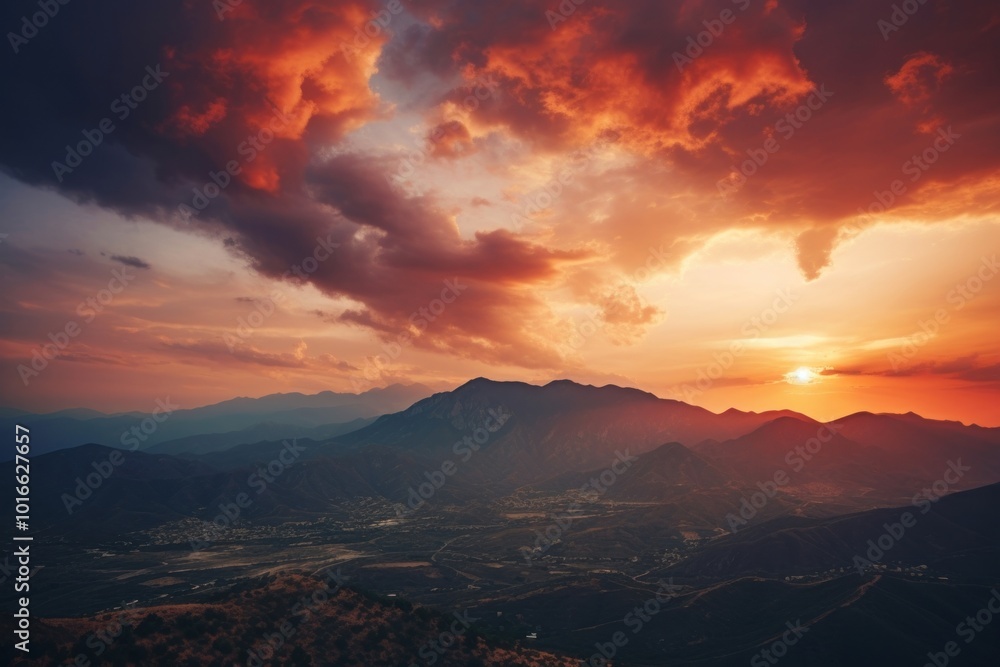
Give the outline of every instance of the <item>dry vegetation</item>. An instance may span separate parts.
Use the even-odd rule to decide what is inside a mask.
[[[326,588],[326,581],[295,575],[264,578],[240,584],[218,599],[199,604],[169,605],[100,615],[94,618],[45,620],[36,629],[31,662],[17,664],[188,666],[261,665],[399,667],[430,665],[445,667],[572,667],[579,661],[512,645],[501,647],[479,635],[473,627],[440,654],[430,646],[457,621],[455,615],[446,615],[402,601],[379,599],[357,590]],[[278,646],[271,654],[267,638]]]

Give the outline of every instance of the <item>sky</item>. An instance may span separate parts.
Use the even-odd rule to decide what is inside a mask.
[[[10,30],[1,81],[12,102],[5,110],[9,137],[0,146],[0,385],[3,405],[40,412],[82,406],[106,411],[149,410],[165,396],[186,407],[283,391],[362,391],[399,382],[446,390],[477,376],[542,383],[555,379],[632,386],[718,411],[792,408],[824,420],[859,411],[902,412],[1000,427],[1000,278],[1000,81],[1000,7],[985,1],[891,3],[728,0],[601,2],[429,0],[244,2],[169,0],[152,5],[108,0],[65,5],[33,33],[21,21],[37,7],[27,2],[7,3],[0,22]]]

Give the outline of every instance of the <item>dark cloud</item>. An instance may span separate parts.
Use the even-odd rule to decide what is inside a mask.
[[[137,257],[133,256],[111,255],[112,260],[127,266],[129,266],[140,269],[147,269],[151,268],[147,262]]]
[[[389,337],[409,328],[411,314],[437,299],[448,281],[461,280],[475,297],[460,299],[440,325],[414,335],[414,344],[434,348],[449,346],[491,358],[546,363],[559,359],[542,340],[520,341],[533,318],[546,317],[547,307],[523,285],[556,277],[558,264],[579,254],[548,250],[502,232],[482,233],[471,240],[461,238],[448,216],[432,200],[408,198],[387,185],[385,159],[349,153],[324,161],[314,153],[383,111],[367,84],[375,58],[388,35],[372,41],[365,51],[346,54],[340,45],[354,38],[358,20],[378,7],[370,0],[331,3],[300,0],[280,6],[239,7],[220,22],[210,7],[174,0],[147,7],[111,0],[55,22],[39,38],[36,53],[25,52],[2,82],[22,100],[8,120],[22,129],[0,152],[3,169],[29,183],[54,188],[75,199],[95,202],[128,215],[141,215],[218,239],[263,274],[279,279],[311,257],[331,255],[307,278],[324,292],[361,301],[369,324]],[[164,81],[71,172],[58,182],[50,162],[63,159],[66,144],[77,142],[111,112],[112,101],[141,82],[148,66],[162,68]],[[187,226],[177,215],[179,204],[193,202],[199,190],[231,160],[238,160],[241,171]],[[469,137],[462,124],[444,123],[439,153],[453,155]],[[274,137],[250,159],[240,149],[263,128],[274,128]]]
[[[959,378],[975,382],[979,382],[1000,383],[1000,363],[996,363],[991,365],[983,366],[962,371],[957,374]]]
[[[1000,364],[981,364],[978,353],[943,361],[930,361],[901,365],[897,369],[862,366],[843,368],[830,368],[820,371],[822,375],[905,377],[928,376],[944,376],[974,382],[984,382],[989,383],[1000,382]]]

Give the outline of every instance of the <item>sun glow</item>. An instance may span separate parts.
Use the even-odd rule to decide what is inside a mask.
[[[815,383],[820,379],[820,375],[815,369],[807,367],[800,367],[784,375],[785,381],[791,384],[803,385]]]

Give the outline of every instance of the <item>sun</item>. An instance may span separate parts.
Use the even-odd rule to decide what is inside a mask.
[[[784,378],[787,383],[791,384],[800,385],[811,384],[818,381],[820,377],[819,373],[815,369],[807,367],[800,367],[790,372],[785,374]]]

